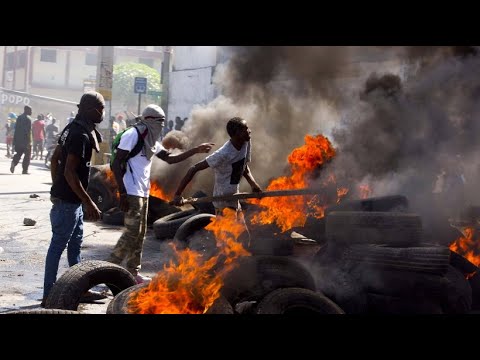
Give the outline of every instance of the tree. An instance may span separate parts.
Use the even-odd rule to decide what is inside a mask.
[[[138,106],[138,94],[134,93],[134,85],[135,77],[143,77],[147,78],[147,94],[141,94],[141,109],[147,104],[153,103],[160,104],[160,98],[156,96],[148,95],[148,91],[161,91],[160,76],[158,71],[144,64],[128,62],[130,63],[120,63],[113,66],[112,102],[112,106],[118,109],[127,110],[136,113]]]

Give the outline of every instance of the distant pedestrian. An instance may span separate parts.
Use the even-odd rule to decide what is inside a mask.
[[[40,160],[43,160],[43,156],[44,144],[46,135],[45,128],[45,117],[42,113],[37,116],[37,120],[34,121],[32,125],[33,148],[32,160],[40,158]]]
[[[13,146],[15,151],[10,168],[10,172],[14,174],[15,167],[19,162],[23,154],[22,169],[23,169],[22,174],[28,174],[28,170],[30,163],[31,152],[32,146],[32,118],[30,117],[32,114],[32,108],[27,105],[24,108],[24,113],[17,117],[15,128],[13,140]]]
[[[5,128],[6,130],[6,142],[7,152],[6,157],[11,158],[12,157],[14,152],[13,147],[13,138],[15,127],[17,116],[15,113],[11,112],[8,115],[8,117]]]
[[[73,266],[81,261],[80,253],[83,240],[84,212],[85,212],[85,220],[98,221],[102,214],[87,192],[90,169],[90,163],[93,149],[100,151],[101,136],[95,126],[104,120],[104,110],[105,102],[103,96],[94,91],[84,93],[78,105],[78,113],[73,121],[65,127],[60,136],[58,144],[54,151],[51,162],[51,175],[53,184],[50,192],[52,205],[50,216],[52,235],[45,262],[44,284],[42,306],[44,306],[52,287],[57,280],[58,266],[63,251],[67,248],[67,257],[69,266]],[[84,296],[84,301],[99,299],[103,295],[89,291]]]

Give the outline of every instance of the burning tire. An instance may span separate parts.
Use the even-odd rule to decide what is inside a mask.
[[[118,265],[105,261],[97,260],[89,260],[83,261],[69,268],[54,284],[47,298],[45,307],[51,309],[56,309],[77,310],[79,304],[82,296],[86,291],[99,284],[106,284],[114,296],[123,290],[136,284],[136,281],[132,274],[122,267]]]
[[[188,219],[199,212],[195,209],[190,210],[186,210],[170,214],[160,218],[153,223],[153,228],[155,235],[157,239],[172,239],[175,235],[180,226]]]
[[[322,293],[302,288],[282,288],[273,291],[266,295],[259,303],[256,308],[256,314],[308,314],[312,313],[323,314],[345,314],[345,312],[336,304]]]
[[[251,256],[249,257],[244,257],[238,260],[238,266],[226,274],[224,278],[224,284],[221,290],[222,294],[232,305],[244,301],[259,301],[268,293],[279,288],[291,287],[304,288],[315,291],[315,282],[310,272],[301,264],[295,260],[290,258],[277,256]]]
[[[465,276],[476,272],[480,269],[479,268],[463,256],[454,251],[450,251],[450,258],[449,263],[455,268],[461,272]]]
[[[148,286],[148,283],[142,283],[131,287],[124,290],[115,296],[113,300],[108,305],[106,313],[109,314],[130,314],[128,307],[128,303],[130,296],[138,291],[143,288]],[[220,296],[212,305],[205,314],[233,314],[234,312],[232,307],[228,301],[224,297]]]
[[[335,212],[330,213],[326,219],[326,233],[327,241],[342,244],[386,244],[392,246],[404,247],[418,245],[422,237],[422,223],[419,215],[407,213],[382,212],[343,211]]]
[[[186,242],[189,236],[190,236],[197,231],[203,229],[216,218],[216,216],[208,213],[202,213],[191,216],[187,219],[178,229],[175,234],[174,240]]]
[[[15,310],[2,313],[3,314],[47,314],[51,315],[70,314],[80,314],[80,312],[71,310],[55,309],[25,309],[23,310]]]

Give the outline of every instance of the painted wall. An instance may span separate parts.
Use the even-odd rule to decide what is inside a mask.
[[[178,46],[173,48],[174,53],[173,58],[172,71],[170,75],[169,87],[168,120],[174,120],[177,115],[181,118],[189,117],[191,111],[194,105],[201,104],[207,104],[214,99],[214,87],[211,83],[213,69],[216,64],[216,47],[210,46]]]

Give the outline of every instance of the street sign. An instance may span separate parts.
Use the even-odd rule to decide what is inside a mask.
[[[162,91],[155,91],[151,90],[147,92],[147,94],[153,96],[157,96],[157,97],[162,95]]]
[[[134,93],[142,94],[146,94],[147,90],[147,78],[141,77],[135,77],[134,88]]]

